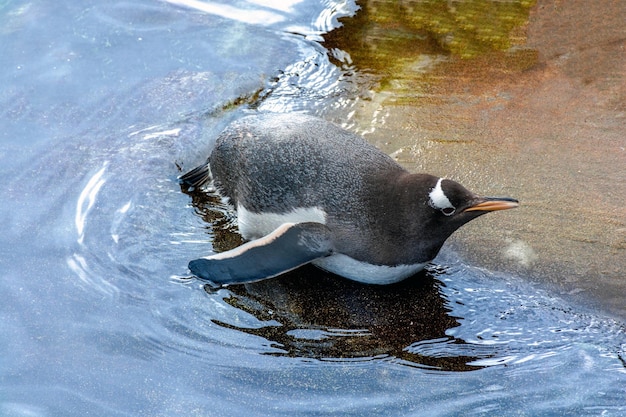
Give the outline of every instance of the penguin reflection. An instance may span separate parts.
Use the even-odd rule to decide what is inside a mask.
[[[356,283],[324,272],[308,265],[275,279],[243,285],[228,286],[232,294],[225,300],[231,305],[252,314],[260,320],[276,320],[282,325],[257,328],[242,328],[215,321],[219,325],[262,337],[274,343],[284,353],[271,353],[276,355],[330,360],[388,358],[409,365],[452,371],[465,371],[479,369],[472,362],[488,356],[460,340],[446,335],[447,330],[460,324],[451,316],[440,291],[442,283],[436,280],[433,272],[423,272],[400,283],[383,287]],[[211,286],[206,285],[206,291],[212,292]],[[428,348],[420,350],[422,344]]]

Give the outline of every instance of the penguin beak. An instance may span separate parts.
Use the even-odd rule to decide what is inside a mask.
[[[464,210],[464,212],[473,211],[482,211],[486,212],[504,210],[515,208],[519,206],[519,201],[515,199],[503,197],[504,198],[496,197],[482,197],[477,200],[476,204],[475,204]]]

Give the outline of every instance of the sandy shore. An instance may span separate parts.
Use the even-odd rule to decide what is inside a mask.
[[[491,52],[471,59],[447,58],[438,62],[428,54],[394,67],[394,74],[357,108],[354,118],[364,136],[414,171],[425,171],[457,180],[478,193],[517,197],[523,204],[518,210],[491,214],[471,223],[455,234],[450,243],[469,262],[492,269],[514,273],[551,286],[561,294],[597,303],[619,317],[626,318],[626,24],[626,2],[606,0],[596,2],[545,0],[531,8],[527,25],[517,29],[518,45],[504,52]]]

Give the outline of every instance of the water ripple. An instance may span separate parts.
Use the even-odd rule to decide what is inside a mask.
[[[218,2],[194,0],[163,0],[168,3],[197,10],[206,13],[245,23],[254,24],[271,25],[285,21],[286,16],[277,9],[275,2],[273,10],[267,7],[255,7],[248,2],[235,6]],[[289,2],[281,2],[280,6],[288,11],[291,6]]]
[[[316,114],[325,114],[332,110],[342,110],[342,114],[347,113],[350,108],[356,105],[358,98],[368,93],[360,91],[361,85],[357,79],[350,77],[349,73],[333,64],[329,58],[328,52],[319,44],[312,42],[307,45],[301,45],[302,58],[282,70],[262,95],[262,100],[257,109],[266,112],[306,112]],[[357,99],[346,99],[346,97],[357,97]]]
[[[106,181],[103,178],[104,173],[108,165],[108,162],[104,162],[103,167],[91,177],[81,192],[77,201],[75,217],[75,224],[78,235],[78,243],[82,245],[84,238],[85,220],[89,212],[94,206],[99,191]]]
[[[342,1],[324,0],[325,7],[316,19],[312,22],[312,26],[320,33],[326,33],[341,26],[339,19],[345,17],[353,16],[360,7],[358,7],[355,1]]]
[[[248,24],[274,28],[283,32],[298,34],[304,36],[309,40],[322,41],[321,35],[341,26],[340,18],[354,15],[359,8],[353,0],[336,1],[332,0],[325,0],[319,5],[305,3],[299,0],[285,0],[280,2],[264,0],[255,0],[228,2],[201,0],[162,0],[166,3],[195,10],[226,19]]]
[[[115,295],[120,293],[120,290],[116,286],[104,279],[92,270],[86,258],[82,255],[78,253],[75,253],[67,258],[66,261],[68,267],[81,281],[84,284],[91,290],[95,290],[99,292],[110,296]]]

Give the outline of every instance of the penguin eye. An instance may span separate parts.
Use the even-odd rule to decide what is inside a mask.
[[[442,208],[441,211],[445,216],[450,216],[454,214],[455,212],[455,208],[453,207],[444,207],[446,208]]]

